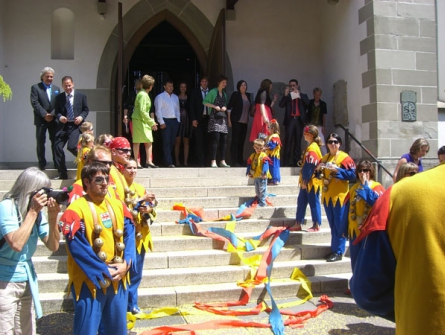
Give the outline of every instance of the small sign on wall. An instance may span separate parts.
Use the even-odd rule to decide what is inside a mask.
[[[402,118],[402,122],[412,122],[417,121],[417,104],[416,106],[417,99],[416,92],[412,91],[402,91],[401,94],[401,104]]]

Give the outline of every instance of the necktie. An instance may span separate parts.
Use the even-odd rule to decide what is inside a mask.
[[[67,115],[68,121],[73,121],[74,119],[73,105],[72,105],[70,100],[72,96],[70,93],[67,97],[66,107],[67,111]]]
[[[201,90],[203,95],[203,99],[205,98],[208,93],[208,90]],[[204,108],[203,115],[207,115],[209,114],[208,111],[208,109],[205,105]]]
[[[49,101],[51,101],[51,86],[47,86],[46,91]]]

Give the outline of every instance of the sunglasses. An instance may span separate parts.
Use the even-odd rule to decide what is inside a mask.
[[[329,144],[339,144],[339,141],[335,140],[330,140],[326,142]]]
[[[418,173],[414,171],[412,171],[410,172],[405,173],[405,175],[413,176]]]
[[[115,149],[121,152],[127,153],[131,153],[131,149],[123,148],[117,148]]]
[[[365,173],[369,173],[371,171],[368,169],[361,169],[363,170],[358,170],[358,173],[363,173],[361,172]]]
[[[95,184],[100,185],[104,183],[105,181],[108,185],[109,180],[109,176],[98,176],[93,179],[93,180]]]
[[[111,161],[99,160],[95,159],[94,161],[93,159],[93,162],[100,163],[110,166],[114,163]]]

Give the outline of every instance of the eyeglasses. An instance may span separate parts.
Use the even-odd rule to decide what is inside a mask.
[[[131,149],[123,148],[117,148],[115,149],[121,152],[127,153],[127,154],[131,153]]]
[[[416,171],[412,171],[410,172],[405,173],[405,175],[413,176],[418,173]]]
[[[94,159],[93,162],[100,163],[107,165],[108,165],[110,168],[113,163],[114,162],[110,161],[100,160]]]
[[[108,185],[109,180],[109,176],[108,175],[106,176],[98,176],[93,179],[94,183],[98,185],[100,185],[104,183],[105,181]]]
[[[337,144],[335,145],[339,144],[339,141],[335,140],[330,140],[326,142],[329,144]]]
[[[358,170],[358,173],[363,173],[361,172],[365,173],[369,173],[371,171],[368,169],[361,169],[363,170]]]

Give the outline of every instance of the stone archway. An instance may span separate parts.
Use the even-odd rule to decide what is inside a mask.
[[[129,10],[123,18],[124,34],[124,73],[135,49],[145,35],[162,21],[166,20],[176,28],[187,40],[193,49],[204,71],[207,66],[207,53],[213,33],[213,26],[204,14],[194,5],[190,1],[172,0],[163,0],[155,6],[145,1],[140,1]],[[114,85],[117,69],[116,65],[118,46],[117,25],[109,38],[106,44],[99,63],[96,85],[98,89],[109,89],[114,90]]]

